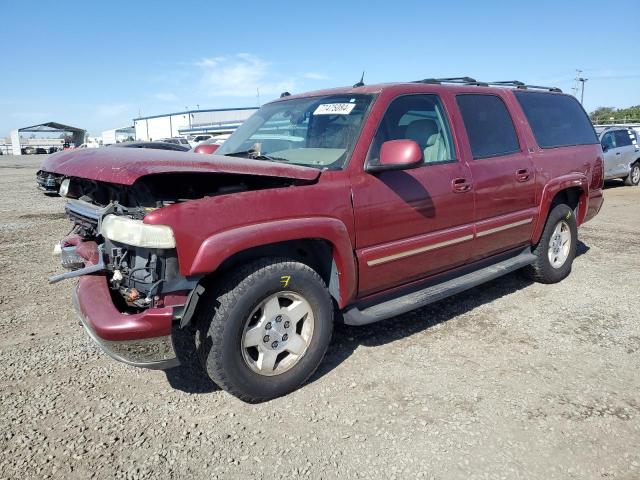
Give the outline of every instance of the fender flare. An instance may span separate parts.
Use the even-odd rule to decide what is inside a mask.
[[[544,229],[547,217],[551,208],[552,202],[558,192],[571,188],[579,188],[581,191],[579,202],[579,207],[576,221],[579,226],[582,222],[587,212],[588,202],[589,182],[587,177],[582,173],[572,173],[555,178],[546,184],[543,189],[539,206],[539,213],[533,231],[532,244],[537,244],[541,236]]]
[[[355,262],[352,245],[348,231],[344,223],[337,219],[328,217],[312,217],[306,218],[287,219],[243,226],[211,235],[200,246],[191,265],[188,275],[201,275],[213,272],[227,259],[233,255],[251,248],[285,241],[309,239],[320,239],[329,242],[332,247],[333,260],[337,273],[339,295],[336,300],[340,308],[346,306],[355,296],[357,285],[357,278]]]

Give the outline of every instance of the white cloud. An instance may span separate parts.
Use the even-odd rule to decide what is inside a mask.
[[[196,65],[201,71],[201,83],[207,95],[212,96],[224,96],[243,97],[256,96],[258,88],[261,95],[278,94],[284,91],[290,91],[294,89],[296,83],[294,78],[285,78],[273,71],[271,64],[256,56],[245,53],[235,55],[221,56],[201,59]]]
[[[315,80],[326,80],[330,77],[326,75],[321,73],[315,72],[307,72],[303,74],[303,77],[308,79]]]
[[[160,92],[160,93],[153,94],[155,98],[161,101],[167,102],[171,102],[179,100],[178,99],[178,98],[175,94],[171,93]]]

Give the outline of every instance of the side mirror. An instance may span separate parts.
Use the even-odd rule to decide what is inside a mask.
[[[605,144],[601,144],[601,145],[603,152],[605,152],[609,149],[608,145]]]
[[[380,156],[379,163],[374,165],[367,165],[366,171],[371,173],[392,170],[401,170],[415,168],[422,165],[423,157],[423,153],[419,145],[413,140],[402,139],[398,140],[390,140],[383,143],[380,150]]]

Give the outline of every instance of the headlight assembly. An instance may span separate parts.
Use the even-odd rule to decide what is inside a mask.
[[[163,249],[168,248],[175,248],[175,241],[171,227],[160,225],[150,225],[144,224],[142,220],[137,220],[114,215],[106,215],[102,221],[101,226],[101,233],[104,237],[114,241],[138,247]]]

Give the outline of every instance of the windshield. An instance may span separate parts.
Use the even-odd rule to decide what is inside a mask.
[[[372,95],[328,95],[281,101],[263,106],[237,129],[218,150],[215,154],[245,157],[321,168],[340,169],[344,167],[359,135],[365,115],[372,100]]]

